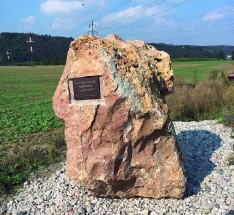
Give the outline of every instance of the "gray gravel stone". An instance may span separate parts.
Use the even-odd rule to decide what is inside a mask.
[[[210,211],[213,207],[214,206],[208,203],[204,203],[202,206],[203,209],[206,210]]]
[[[227,212],[226,215],[234,215],[234,210],[231,210]]]
[[[234,165],[225,165],[223,161],[230,153],[233,148],[233,139],[230,138],[230,129],[214,121],[203,121],[199,122],[174,122],[175,128],[184,157],[185,167],[187,175],[187,190],[184,199],[179,200],[161,199],[160,200],[144,198],[118,199],[101,198],[89,196],[88,193],[82,186],[67,178],[65,172],[65,168],[66,162],[62,163],[62,168],[58,170],[49,178],[45,179],[41,178],[37,178],[32,181],[24,183],[24,187],[16,196],[5,202],[1,208],[0,213],[6,213],[19,215],[24,212],[34,215],[40,214],[97,215],[132,215],[178,215],[182,214],[187,215],[216,214],[225,215],[233,215],[234,195]]]
[[[151,215],[157,215],[159,214],[155,211],[151,211],[150,214]]]

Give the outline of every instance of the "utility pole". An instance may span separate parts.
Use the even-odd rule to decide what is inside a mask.
[[[10,55],[9,48],[6,53],[8,61],[8,66],[10,66]]]
[[[31,62],[31,66],[34,66],[32,64],[32,60],[34,56],[33,50],[32,43],[36,41],[32,41],[32,35],[30,32],[28,36],[29,37],[29,41],[25,41],[28,42],[29,42],[30,46],[30,52]]]
[[[94,26],[96,29],[96,26],[93,22],[93,20],[92,20],[92,24],[91,24],[88,26],[92,28],[92,30],[87,32],[89,33],[88,34],[92,33],[90,34],[93,36],[95,36],[95,34],[98,35],[98,32],[96,31],[94,31]]]

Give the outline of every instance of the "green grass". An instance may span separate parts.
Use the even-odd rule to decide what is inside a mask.
[[[174,76],[177,77],[183,77],[186,81],[188,83],[199,81],[203,79],[215,71],[217,72],[221,72],[225,71],[225,68],[224,67],[229,64],[230,64],[230,61],[199,61],[195,62],[172,62],[172,67],[174,72]]]
[[[55,115],[52,106],[52,98],[63,70],[64,66],[40,66],[32,67],[14,66],[8,67],[1,66],[0,69],[0,167],[0,193],[11,191],[14,187],[26,180],[30,173],[51,163],[59,161],[65,157],[66,145],[64,139],[63,124]],[[226,110],[230,110],[234,105],[233,93],[234,94],[233,86],[229,86],[228,90],[225,84],[220,82],[217,72],[223,72],[228,64],[233,72],[232,66],[230,61],[215,61],[201,62],[186,62],[180,63],[176,62],[172,63],[175,76],[175,93],[166,97],[172,118],[177,120],[202,119],[210,119],[220,115],[221,109]],[[194,89],[188,89],[183,86],[182,81],[187,83],[200,81]],[[213,74],[215,70],[215,74],[211,80],[211,85],[209,80],[203,83],[199,84],[201,79],[205,79],[208,74]]]
[[[58,130],[57,128],[62,128],[63,124],[55,115],[52,106],[52,97],[62,73],[64,66],[40,66],[34,67],[12,66],[10,67],[0,67],[0,149],[0,192],[7,191],[16,185],[24,181],[33,170],[42,168],[45,164],[51,163],[60,159],[60,154],[57,149],[61,149],[61,144],[63,149],[65,144],[63,136],[63,129]]]
[[[63,68],[59,66],[56,67],[0,67],[1,82],[0,95],[0,143],[8,141],[19,141],[22,134],[26,133],[28,134],[43,131],[47,131],[52,128],[55,128],[63,125],[55,116],[52,107],[51,100]],[[18,135],[12,135],[10,134],[17,134]]]

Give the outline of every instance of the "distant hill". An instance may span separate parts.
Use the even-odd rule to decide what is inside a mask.
[[[74,39],[70,37],[69,38],[63,37],[53,37],[49,35],[42,35],[32,34],[33,45],[34,59],[32,59],[36,62],[41,62],[44,64],[65,64],[68,49],[71,41]],[[30,53],[30,44],[25,41],[29,41],[28,34],[22,33],[0,33],[0,54],[1,60],[0,64],[7,64],[7,58],[6,53],[8,49],[10,53],[10,60],[11,64],[19,64],[23,62],[28,62],[31,60]]]
[[[166,52],[170,55],[171,59],[184,58],[213,58],[224,59],[234,51],[234,46],[221,45],[215,46],[205,46],[185,45],[176,45],[160,43],[148,43],[153,46],[159,50],[162,50]]]
[[[60,64],[65,64],[67,53],[70,43],[70,42],[74,40],[72,37],[61,37],[46,35],[42,35],[32,34],[32,40],[36,42],[33,43],[34,58],[33,61],[37,64],[53,65]],[[24,33],[11,33],[5,32],[0,34],[0,65],[7,65],[8,61],[6,53],[8,49],[10,53],[10,63],[16,65],[27,65],[31,60],[29,42],[25,42],[29,40],[28,34]],[[176,45],[160,43],[149,43],[154,46],[159,50],[165,51],[170,54],[171,59],[184,58],[220,58],[218,59],[226,58],[226,56],[231,54],[234,50],[234,46],[210,46]]]

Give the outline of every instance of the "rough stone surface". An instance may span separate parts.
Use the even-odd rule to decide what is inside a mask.
[[[173,91],[173,73],[169,55],[163,51],[159,51],[141,41],[131,41],[125,42],[116,35],[108,35],[105,39],[84,35],[70,43],[66,64],[63,73],[53,97],[53,107],[56,114],[65,124],[65,135],[67,146],[67,164],[66,173],[68,177],[80,183],[95,196],[128,198],[134,196],[158,198],[181,198],[184,194],[186,181],[182,156],[173,125],[168,116],[168,110],[164,96]],[[100,80],[101,98],[89,100],[75,100],[69,97],[68,80],[87,76],[99,76]]]

